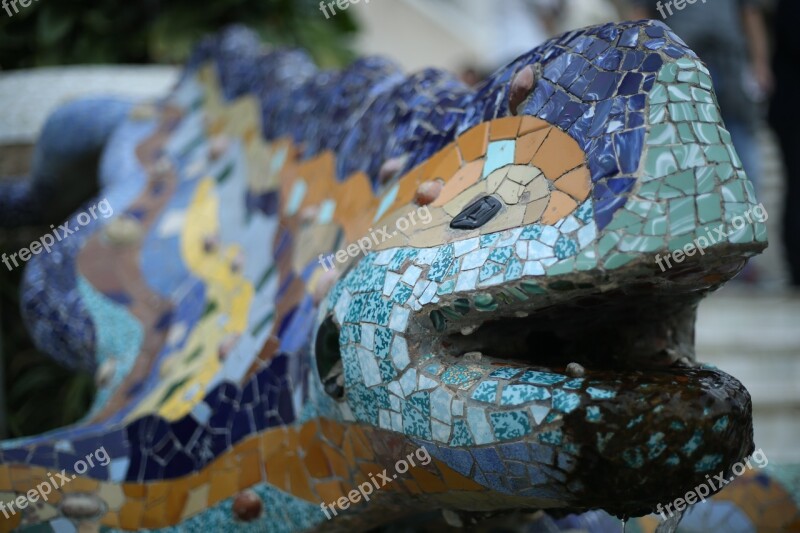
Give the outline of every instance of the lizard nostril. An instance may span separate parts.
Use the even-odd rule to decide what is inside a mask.
[[[454,229],[476,229],[482,226],[494,217],[500,210],[502,206],[501,202],[492,196],[485,196],[465,207],[451,222],[450,227]]]

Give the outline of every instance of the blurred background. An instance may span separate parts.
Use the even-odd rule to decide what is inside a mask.
[[[316,0],[215,0],[201,3],[188,0],[37,0],[17,13],[0,10],[0,180],[26,174],[33,143],[48,114],[58,105],[82,95],[110,94],[152,99],[163,95],[175,81],[192,44],[204,34],[236,21],[257,29],[268,43],[305,47],[322,67],[340,68],[359,55],[381,54],[392,58],[410,71],[432,66],[457,72],[467,84],[477,84],[490,72],[553,35],[585,25],[640,17],[663,19],[710,65],[724,116],[769,216],[770,248],[731,283],[701,304],[697,333],[698,358],[726,370],[744,382],[754,399],[756,443],[772,462],[800,463],[800,291],[800,228],[794,210],[784,207],[799,203],[800,177],[795,159],[800,153],[794,130],[794,77],[800,73],[800,45],[791,25],[800,18],[796,0],[714,0],[665,11],[665,2],[642,0],[373,0],[363,0],[327,18]],[[0,439],[34,434],[78,420],[85,412],[94,394],[94,376],[70,373],[35,351],[19,316],[18,286],[22,270],[0,270]],[[0,253],[16,251],[46,231],[37,227],[0,230]]]

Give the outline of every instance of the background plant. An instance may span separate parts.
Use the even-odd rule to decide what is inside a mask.
[[[8,69],[70,64],[179,62],[186,58],[193,44],[202,36],[227,24],[243,23],[258,31],[264,40],[275,45],[299,46],[307,49],[322,67],[332,67],[347,63],[353,56],[348,40],[356,31],[355,23],[346,10],[327,20],[320,12],[318,0],[215,0],[199,2],[195,0],[38,0],[11,17],[0,11],[0,67]]]

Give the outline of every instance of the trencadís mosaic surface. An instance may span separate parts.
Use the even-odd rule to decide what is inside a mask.
[[[584,511],[601,508],[619,516],[645,515],[753,452],[750,396],[736,378],[693,361],[695,307],[704,294],[721,286],[767,245],[765,225],[753,216],[759,206],[721,121],[707,68],[664,24],[643,21],[590,28],[565,34],[520,57],[473,91],[448,74],[432,69],[408,76],[386,59],[363,58],[341,72],[321,72],[300,51],[265,51],[250,32],[236,27],[199,44],[177,89],[157,105],[138,107],[117,127],[106,148],[101,170],[102,193],[116,211],[31,261],[25,275],[24,310],[39,347],[69,366],[98,370],[101,387],[94,409],[80,425],[31,439],[3,443],[0,453],[0,502],[16,499],[57,471],[77,474],[50,496],[0,522],[0,530],[61,531],[81,528],[252,531],[361,529],[434,508],[473,513],[510,509],[546,509],[568,527],[612,527]],[[748,530],[799,523],[791,479],[750,473],[685,522],[735,524]],[[322,508],[419,448],[432,457],[328,522]],[[102,446],[110,460],[76,473],[74,464]],[[705,242],[705,246],[665,269],[655,259]],[[74,129],[95,120],[76,105]],[[628,525],[653,529],[650,517]]]

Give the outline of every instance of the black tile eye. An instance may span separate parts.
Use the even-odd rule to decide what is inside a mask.
[[[500,211],[502,204],[499,200],[492,196],[484,196],[466,207],[450,222],[450,228],[468,230],[480,228],[490,220]]]

